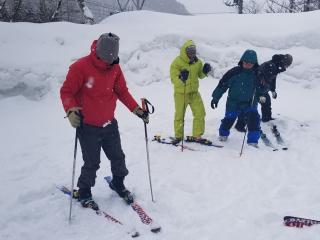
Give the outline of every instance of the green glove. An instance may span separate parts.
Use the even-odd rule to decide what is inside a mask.
[[[81,118],[80,115],[81,117],[80,110],[83,108],[79,107],[74,107],[69,109],[68,108],[67,115],[67,116],[72,126],[73,127],[75,128],[80,127],[81,122]]]

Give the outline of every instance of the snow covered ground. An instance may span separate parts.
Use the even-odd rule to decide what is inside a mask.
[[[211,93],[221,76],[230,68],[236,65],[243,52],[249,48],[257,51],[260,63],[270,59],[274,53],[291,53],[295,59],[293,65],[278,77],[278,99],[273,102],[273,110],[278,126],[290,150],[274,152],[260,143],[260,149],[245,147],[243,157],[239,157],[243,135],[233,130],[223,149],[193,146],[201,151],[194,152],[188,151],[181,152],[174,147],[149,142],[155,204],[150,201],[143,123],[119,102],[116,115],[119,122],[123,148],[130,173],[126,180],[127,187],[135,192],[139,202],[162,227],[162,232],[156,235],[148,231],[139,221],[136,215],[129,209],[106,186],[102,178],[110,173],[110,166],[104,154],[93,193],[100,207],[129,225],[135,225],[142,235],[140,239],[164,239],[168,240],[201,239],[287,240],[292,239],[306,240],[315,239],[320,235],[320,228],[316,226],[304,229],[287,228],[282,225],[282,216],[294,215],[320,219],[320,168],[319,155],[320,127],[320,113],[317,105],[320,92],[320,11],[302,14],[221,15],[181,16],[143,11],[114,15],[98,25],[91,26],[66,23],[34,24],[24,23],[0,23],[0,165],[0,238],[13,240],[58,239],[131,239],[118,226],[107,223],[92,212],[75,205],[72,225],[68,224],[69,199],[55,188],[56,184],[70,186],[75,132],[69,125],[59,99],[59,89],[70,64],[89,52],[91,42],[102,33],[111,31],[120,35],[120,60],[130,89],[135,98],[146,97],[157,108],[148,127],[150,139],[155,134],[173,136],[173,91],[169,76],[169,66],[185,40],[191,38],[196,42],[200,58],[211,63],[214,68],[214,76],[201,80],[200,89],[207,112],[205,137],[216,141],[219,124],[224,112],[225,95],[216,111],[210,108]],[[188,109],[185,125],[186,135],[191,133],[192,115]],[[78,151],[76,175],[78,176],[82,163],[80,151]],[[272,137],[266,124],[263,128]]]

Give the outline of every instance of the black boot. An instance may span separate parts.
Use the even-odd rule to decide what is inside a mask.
[[[97,204],[92,198],[91,189],[89,188],[79,188],[77,195],[78,195],[78,201],[80,201],[81,205],[85,208],[91,208],[96,211],[100,209],[99,208]]]
[[[276,119],[272,117],[264,117],[260,120],[263,122],[268,122]]]
[[[172,139],[171,140],[171,144],[176,145],[180,143],[182,139],[180,138],[174,138]]]
[[[127,204],[129,204],[133,203],[134,199],[134,197],[132,193],[128,190],[125,187],[123,182],[125,177],[113,176],[112,181],[109,183],[109,187],[116,192],[119,196],[125,200]]]

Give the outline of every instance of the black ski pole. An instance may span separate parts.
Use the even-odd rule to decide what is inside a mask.
[[[246,123],[245,131],[243,139],[240,153],[240,157],[242,156],[244,145],[245,139],[247,134],[248,128],[247,124]],[[254,98],[255,100],[256,90],[256,86],[254,89],[253,95],[250,106],[251,107],[253,106]]]
[[[186,84],[184,81],[184,95],[183,114],[182,130],[182,139],[181,150],[183,153],[184,145],[184,130],[185,120],[186,104]]]
[[[153,192],[152,187],[151,170],[150,163],[149,151],[148,142],[147,123],[145,122],[144,122],[145,140],[146,144],[147,162],[148,171],[149,181],[151,196],[152,202],[154,202]],[[141,99],[142,103],[142,108],[143,110],[148,112],[148,114],[150,114],[154,113],[154,106],[145,98],[143,98]],[[152,108],[152,110],[150,111],[148,106],[149,104]]]
[[[74,184],[75,173],[76,161],[77,148],[78,136],[78,128],[76,128],[75,140],[74,151],[73,165],[72,172],[72,180],[71,187],[70,191],[71,191],[70,197],[70,201],[69,216],[69,223],[71,223],[72,207],[73,194]]]
[[[83,116],[81,112],[75,112],[80,118],[80,127],[78,127],[76,129],[75,139],[74,152],[73,164],[72,173],[72,180],[71,187],[70,192],[71,190],[70,199],[69,217],[69,223],[71,223],[72,207],[73,194],[74,186],[75,171],[76,165],[77,146],[78,140],[78,134],[79,128],[81,128],[83,123]]]

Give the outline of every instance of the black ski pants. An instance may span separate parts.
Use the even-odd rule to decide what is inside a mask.
[[[85,124],[80,128],[78,130],[78,136],[81,146],[84,164],[81,169],[81,173],[77,185],[80,188],[90,188],[95,185],[96,173],[100,166],[100,159],[101,147],[105,154],[110,161],[111,165],[111,171],[113,176],[125,177],[128,173],[125,162],[125,155],[122,150],[120,137],[118,127],[117,121],[114,119],[111,123],[104,127],[98,127],[90,125]]]
[[[265,103],[261,103],[261,109],[262,121],[267,121],[271,120],[272,113],[271,108],[271,99],[269,94],[267,93],[266,92],[263,96],[266,98],[266,102]]]
[[[261,105],[261,120],[263,121],[267,121],[271,120],[272,115],[271,100],[271,99],[268,93],[266,93],[262,96],[266,97],[266,102],[264,103],[260,103]],[[246,124],[246,121],[245,116],[246,115],[242,114],[240,116],[239,114],[235,127],[237,129],[244,129]]]

